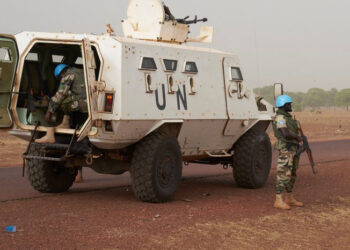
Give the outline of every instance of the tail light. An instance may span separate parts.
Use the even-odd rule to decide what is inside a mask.
[[[105,109],[104,107],[105,112],[112,112],[114,99],[114,94],[108,93],[106,93],[105,98]]]

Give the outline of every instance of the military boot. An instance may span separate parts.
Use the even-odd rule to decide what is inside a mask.
[[[288,210],[292,208],[291,207],[283,201],[282,194],[276,194],[276,200],[274,204],[274,207],[280,209],[284,210]]]
[[[38,143],[48,143],[52,144],[55,143],[55,128],[53,127],[48,127],[47,130],[47,132],[45,136],[39,139],[36,139],[35,142]]]
[[[292,193],[288,193],[286,194],[286,198],[285,200],[286,204],[290,205],[291,206],[303,207],[303,203],[296,200],[294,198]]]
[[[70,129],[70,116],[68,115],[64,115],[62,122],[59,126],[56,127],[59,129]]]

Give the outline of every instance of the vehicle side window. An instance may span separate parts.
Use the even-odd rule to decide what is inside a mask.
[[[11,56],[11,52],[9,48],[5,47],[1,48],[0,49],[0,61],[6,62],[10,62],[12,61]]]
[[[82,57],[78,57],[75,61],[75,63],[73,64],[78,65],[83,65],[83,61]]]
[[[175,60],[163,59],[164,67],[165,67],[165,71],[173,72],[177,70],[177,63],[179,63]]]
[[[241,71],[239,67],[231,67],[231,80],[234,81],[243,81],[243,79]]]
[[[38,53],[35,53],[32,52],[28,53],[25,59],[27,61],[35,61],[35,62],[39,61],[39,58]]]
[[[55,63],[62,63],[64,59],[64,56],[62,55],[52,55],[52,62]]]
[[[187,73],[198,73],[198,69],[195,62],[191,62],[189,61],[185,63],[185,65],[184,72]]]
[[[141,62],[141,64],[140,69],[145,70],[157,70],[157,67],[154,59],[149,57],[142,57]]]

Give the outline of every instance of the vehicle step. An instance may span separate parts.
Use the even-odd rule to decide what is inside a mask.
[[[59,158],[51,157],[35,156],[27,155],[23,155],[22,157],[27,160],[31,159],[32,160],[42,160],[47,161],[62,162],[67,160],[67,157],[63,157]]]
[[[69,147],[71,145],[67,144],[62,144],[54,143],[56,144],[38,143],[32,143],[32,145],[37,145],[46,150],[59,150],[66,151]],[[88,146],[84,144],[79,143],[75,143],[71,146],[70,151],[70,153],[79,154],[87,154],[91,152],[91,148]]]

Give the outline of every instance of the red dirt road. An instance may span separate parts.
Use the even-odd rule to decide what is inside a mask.
[[[281,211],[272,208],[274,196],[273,191],[275,171],[274,167],[266,186],[257,190],[240,189],[235,185],[230,171],[217,170],[209,173],[194,174],[188,171],[173,202],[164,204],[155,204],[141,203],[135,199],[128,184],[120,186],[111,184],[113,179],[104,179],[109,184],[103,189],[102,179],[91,176],[85,188],[78,186],[66,194],[41,196],[36,193],[12,193],[2,185],[0,192],[0,249],[82,249],[87,248],[98,249],[102,248],[125,249],[267,249],[275,248],[286,249],[350,249],[350,157],[347,153],[350,147],[345,148],[341,152],[337,149],[338,141],[313,147],[318,161],[334,161],[317,164],[318,175],[314,176],[308,166],[304,165],[299,169],[295,195],[307,205],[303,208],[294,208],[290,211]],[[14,190],[23,188],[23,184],[17,184],[4,177],[4,172],[9,177],[9,169],[0,169],[1,180]],[[8,233],[3,229],[9,225],[17,225],[18,233]],[[350,143],[345,141],[341,148]],[[10,168],[15,171],[21,170]]]

